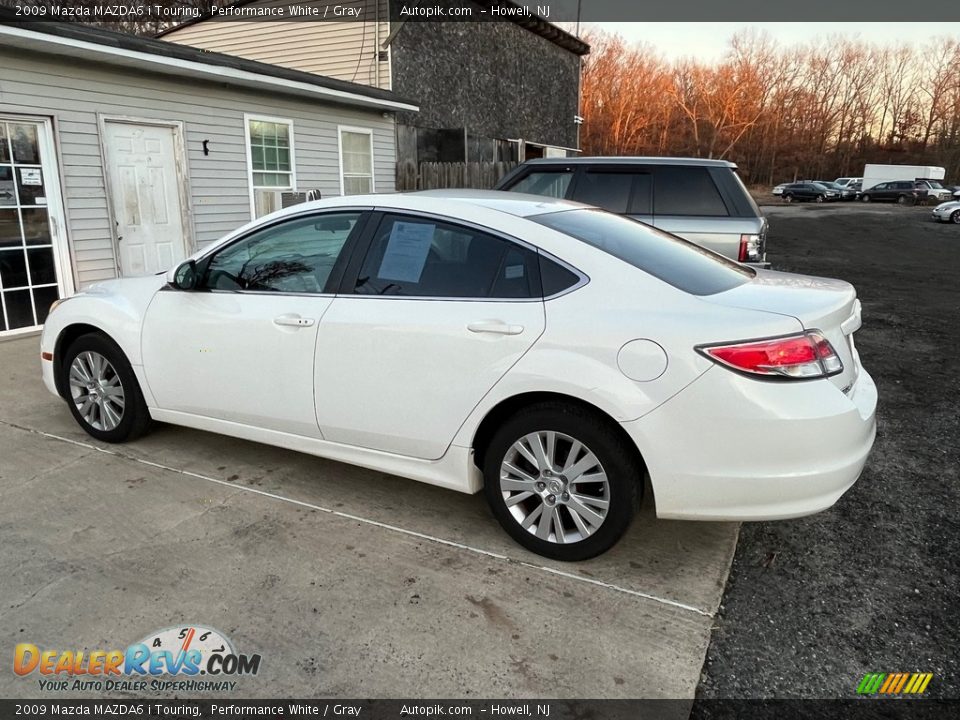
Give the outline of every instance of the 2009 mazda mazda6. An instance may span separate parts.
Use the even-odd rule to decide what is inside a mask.
[[[874,440],[877,392],[853,345],[861,310],[854,289],[846,282],[749,268],[641,223],[579,204],[511,193],[439,191],[413,194],[341,197],[297,205],[253,222],[200,251],[165,275],[107,281],[58,303],[46,322],[41,341],[43,378],[50,391],[65,399],[77,422],[93,437],[106,442],[132,441],[157,420],[289,448],[469,493],[483,489],[494,515],[513,539],[536,553],[563,560],[582,560],[607,550],[625,533],[649,478],[658,517],[712,520],[790,518],[830,507],[858,478]]]

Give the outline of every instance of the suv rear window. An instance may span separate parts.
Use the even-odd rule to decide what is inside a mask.
[[[654,215],[711,216],[728,216],[729,212],[708,170],[704,167],[664,165],[656,168],[654,174]]]
[[[614,256],[685,292],[695,295],[711,295],[729,290],[745,283],[755,276],[754,271],[686,240],[661,231],[629,218],[594,209],[577,209],[534,216],[528,219],[573,237]]]

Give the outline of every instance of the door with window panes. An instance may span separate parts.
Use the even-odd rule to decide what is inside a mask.
[[[59,230],[63,226],[58,202],[59,184],[53,155],[49,121],[0,116],[0,335],[39,326],[45,321],[51,303],[70,288],[65,286],[58,270],[60,258]]]

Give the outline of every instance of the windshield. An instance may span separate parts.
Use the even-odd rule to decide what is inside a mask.
[[[936,181],[926,181],[928,182],[930,187],[934,189],[943,189],[943,185],[940,182]]]
[[[533,221],[570,236],[620,259],[677,288],[694,295],[709,295],[726,291],[743,284],[756,276],[754,271],[702,247],[629,218],[594,209],[576,209],[529,217]]]

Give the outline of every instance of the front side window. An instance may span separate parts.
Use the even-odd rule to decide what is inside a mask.
[[[269,189],[290,190],[294,189],[293,164],[293,126],[290,120],[259,119],[247,117],[251,185],[255,189]]]
[[[423,218],[392,215],[384,217],[374,236],[357,279],[356,294],[454,298],[527,298],[540,296],[539,277],[536,253],[524,247],[475,229]]]
[[[209,260],[201,286],[209,290],[320,293],[328,291],[326,287],[335,263],[362,214],[358,212],[340,212],[294,219],[258,231],[216,252]]]
[[[629,218],[597,210],[585,209],[550,213],[528,218],[543,225],[568,235],[605,252],[679,289],[694,295],[708,295],[726,291],[743,284],[756,275],[754,271],[686,240],[659,230]]]
[[[374,192],[372,131],[359,129],[340,128],[340,152],[341,186],[343,195],[365,194]]]

